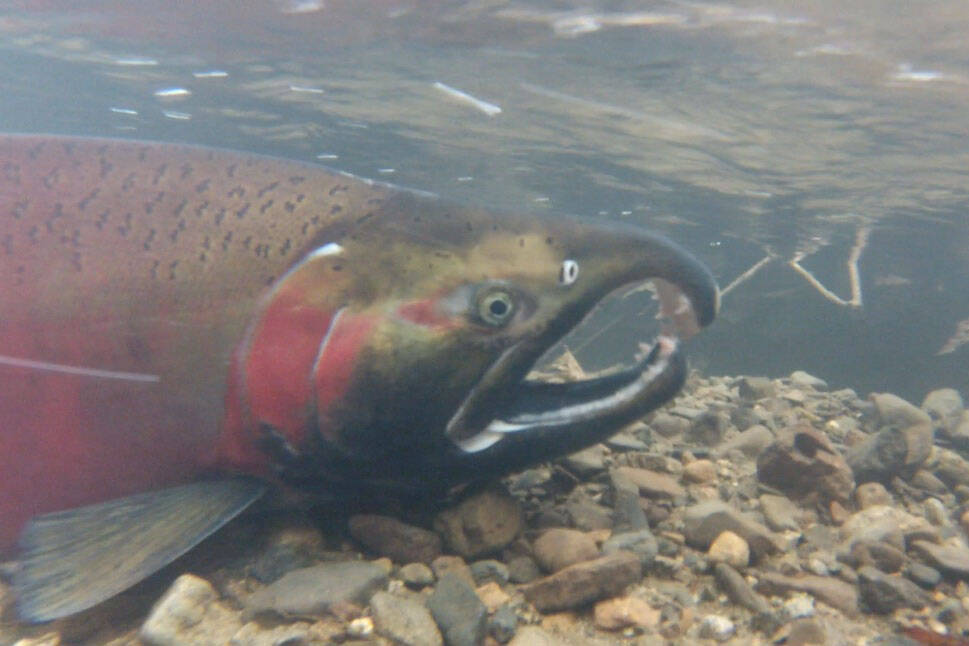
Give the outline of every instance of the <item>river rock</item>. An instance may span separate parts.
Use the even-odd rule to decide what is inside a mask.
[[[946,448],[936,447],[933,453],[934,461],[934,471],[935,475],[952,487],[959,485],[964,485],[969,486],[969,463],[956,452]]]
[[[863,567],[858,571],[859,579],[859,590],[862,601],[870,611],[879,614],[889,614],[900,608],[906,607],[918,609],[929,604],[930,599],[926,592],[907,579],[900,576],[888,575],[873,567]]]
[[[326,563],[292,571],[271,584],[251,594],[244,604],[253,612],[272,611],[282,615],[316,615],[324,613],[333,605],[349,602],[366,605],[373,593],[387,585],[388,575],[385,569],[376,564],[364,561],[345,561]]]
[[[799,386],[812,388],[816,390],[826,390],[828,386],[827,382],[804,371],[800,370],[796,370],[790,374],[789,378],[792,384]]]
[[[774,442],[763,451],[757,460],[757,476],[760,481],[781,491],[795,499],[815,498],[819,497],[823,500],[848,501],[854,489],[854,479],[851,469],[833,446],[825,434],[806,424],[801,424],[782,430]]]
[[[639,557],[627,552],[618,552],[597,559],[576,564],[543,578],[523,586],[522,591],[526,599],[542,612],[570,609],[607,597],[620,593],[626,586],[639,580],[641,576],[641,565]]]
[[[509,580],[514,583],[521,584],[533,581],[542,575],[537,564],[530,556],[525,555],[521,555],[513,558],[508,561]]]
[[[209,582],[192,574],[183,574],[176,579],[166,592],[153,607],[139,631],[139,636],[144,643],[150,646],[182,646],[186,644],[201,646],[223,646],[242,627],[237,613],[218,601],[218,594]]]
[[[698,549],[707,550],[712,542],[724,531],[731,531],[744,539],[748,544],[754,556],[773,553],[779,550],[779,539],[765,527],[720,500],[708,500],[687,508],[684,513],[684,532],[687,542]]]
[[[610,469],[609,473],[613,491],[614,527],[617,531],[628,530],[637,530],[648,527],[648,522],[644,511],[640,502],[639,489],[637,485],[619,469]]]
[[[648,567],[654,560],[658,552],[658,542],[650,530],[648,528],[635,531],[615,533],[602,544],[602,554],[612,554],[622,551],[633,553],[639,557],[644,568]]]
[[[464,560],[460,556],[446,555],[442,555],[432,561],[431,568],[435,578],[439,580],[448,574],[452,574],[459,577],[471,586],[475,585],[474,577],[470,568]]]
[[[509,582],[509,571],[508,566],[501,562],[493,559],[486,559],[477,561],[471,564],[470,568],[475,584],[480,585],[490,582],[495,582],[502,584]]]
[[[349,518],[348,527],[350,535],[359,543],[376,554],[389,557],[395,562],[404,563],[417,562],[428,563],[441,554],[441,538],[435,533],[422,528],[406,524],[392,517],[376,515],[357,515]]]
[[[654,608],[645,600],[637,597],[625,596],[601,601],[596,604],[594,610],[594,623],[598,628],[611,631],[620,630],[631,627],[652,628],[659,624],[661,614],[660,610]]]
[[[451,549],[465,558],[475,558],[496,552],[511,543],[522,530],[524,521],[521,509],[517,501],[505,491],[497,489],[489,489],[467,498],[455,507],[445,510],[438,514],[434,521],[434,526]]]
[[[671,415],[663,411],[659,411],[649,420],[649,426],[654,432],[663,437],[670,438],[684,433],[689,429],[690,425],[689,421],[681,416]]]
[[[409,563],[400,568],[398,575],[403,582],[408,586],[414,588],[421,588],[432,584],[435,579],[433,572],[430,567],[422,563]]]
[[[701,446],[717,446],[723,439],[729,424],[729,418],[725,413],[705,411],[692,420],[687,436],[690,441]]]
[[[880,424],[902,428],[914,425],[925,424],[932,424],[929,414],[898,396],[890,393],[872,393],[869,398],[875,408]]]
[[[487,618],[487,609],[467,582],[451,573],[440,579],[433,592],[427,599],[427,606],[440,629],[448,646],[478,646],[485,637]]]
[[[943,544],[938,544],[925,540],[914,540],[911,546],[912,550],[922,558],[927,564],[958,577],[963,578],[969,578],[969,548],[960,538],[953,538]]]
[[[562,459],[563,465],[577,476],[581,478],[586,478],[595,476],[606,468],[605,462],[605,458],[608,454],[607,448],[601,444],[596,444],[572,454]]]
[[[430,613],[424,604],[409,597],[393,595],[379,590],[371,599],[370,603],[377,632],[400,646],[440,646],[444,643],[442,636]]]
[[[950,388],[936,389],[927,394],[922,403],[921,409],[929,415],[935,425],[945,436],[950,436],[960,423],[964,410],[963,399],[957,390]]]
[[[686,497],[686,490],[670,475],[646,469],[634,467],[617,467],[616,472],[637,486],[641,495],[649,498],[664,499],[679,499]]]
[[[900,427],[886,426],[860,443],[853,446],[847,451],[845,458],[858,482],[874,481],[888,483],[895,477],[910,478],[929,457],[933,444],[933,430],[929,423]]]
[[[874,505],[851,515],[841,526],[841,534],[844,542],[847,546],[856,541],[886,542],[900,550],[904,550],[908,539],[927,539],[938,542],[940,532],[925,519],[888,505]]]
[[[721,615],[709,614],[703,617],[700,623],[699,633],[701,637],[718,641],[725,641],[731,637],[736,630],[736,625],[727,617]]]
[[[921,587],[927,589],[932,589],[942,581],[942,575],[938,570],[929,566],[915,562],[909,562],[905,567],[904,573],[908,578]]]
[[[553,528],[544,532],[533,544],[533,553],[540,566],[547,572],[555,572],[576,563],[591,560],[599,556],[599,550],[595,542],[587,533],[575,530],[563,528]]]
[[[859,540],[851,544],[850,551],[846,558],[849,563],[856,568],[872,566],[886,573],[894,573],[899,572],[906,560],[904,552],[888,543]]]
[[[866,482],[857,486],[855,493],[855,500],[858,506],[863,509],[876,505],[890,505],[894,503],[891,495],[887,490],[884,485],[879,482]]]
[[[775,531],[796,531],[800,528],[796,518],[798,512],[797,508],[787,497],[770,494],[764,494],[759,497],[760,507],[768,526]]]
[[[683,479],[689,482],[701,484],[712,482],[716,480],[718,476],[716,465],[711,460],[703,459],[697,459],[685,465],[683,471]]]
[[[788,576],[774,572],[764,572],[756,586],[759,592],[770,594],[783,593],[794,590],[807,593],[830,606],[839,610],[849,616],[855,616],[859,613],[858,600],[858,594],[855,587],[841,580],[830,577],[811,575],[796,577]]]
[[[529,625],[519,629],[512,640],[508,642],[508,646],[562,646],[562,640],[550,634],[539,626]]]
[[[736,450],[751,458],[755,458],[767,448],[774,440],[774,435],[767,427],[760,424],[754,424],[729,440],[720,444],[715,451],[716,456],[726,456],[732,451]]]
[[[750,552],[747,542],[741,537],[728,530],[721,533],[711,544],[707,552],[707,556],[710,561],[716,563],[725,563],[739,569],[745,568],[749,564]]]
[[[770,611],[770,606],[747,582],[742,575],[729,565],[725,563],[717,563],[714,567],[714,575],[718,584],[732,602],[742,606],[755,613],[766,613]]]
[[[739,378],[737,383],[738,393],[742,399],[749,401],[754,401],[774,396],[776,392],[776,387],[772,380],[765,377],[752,377],[748,376]]]

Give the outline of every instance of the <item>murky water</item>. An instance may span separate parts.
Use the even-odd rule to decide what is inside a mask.
[[[701,367],[714,372],[780,375],[799,368],[861,391],[890,390],[919,401],[929,388],[950,384],[969,394],[968,345],[937,355],[969,312],[969,43],[969,8],[957,0],[932,3],[886,2],[552,2],[212,1],[187,9],[186,3],[49,0],[0,4],[0,126],[3,130],[105,135],[202,143],[308,160],[490,206],[639,221],[680,241],[712,266],[726,292],[720,321],[696,340],[690,354]],[[586,361],[602,366],[623,357],[645,324],[640,306],[627,301],[603,313],[593,330],[575,341]]]

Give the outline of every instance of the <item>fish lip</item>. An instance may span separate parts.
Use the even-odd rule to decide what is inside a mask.
[[[616,288],[611,294],[633,285],[652,282],[660,305],[657,318],[661,320],[660,330],[650,347],[647,357],[621,373],[626,381],[612,376],[585,379],[558,384],[525,378],[515,381],[519,394],[533,388],[558,389],[561,396],[567,398],[570,392],[583,389],[592,390],[601,385],[612,385],[609,380],[618,382],[614,391],[606,391],[596,400],[580,402],[577,398],[571,407],[568,399],[554,409],[526,411],[524,406],[517,405],[522,398],[512,395],[512,404],[507,403],[488,416],[488,421],[472,429],[466,423],[477,415],[479,403],[488,401],[488,390],[508,385],[502,377],[507,366],[514,362],[520,352],[528,352],[525,339],[507,348],[490,367],[464,400],[447,424],[445,433],[464,453],[475,453],[488,448],[511,434],[522,432],[538,426],[567,428],[572,422],[585,422],[609,415],[614,407],[647,394],[652,384],[670,381],[671,373],[682,368],[672,359],[680,350],[682,341],[692,336],[709,323],[719,308],[719,291],[713,286],[712,312],[700,302],[700,312],[678,285],[661,278],[651,277]],[[555,339],[546,339],[539,355],[566,336],[580,324],[581,320]],[[596,304],[600,303],[610,295],[606,294]]]

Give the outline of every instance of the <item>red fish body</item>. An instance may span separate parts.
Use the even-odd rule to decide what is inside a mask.
[[[91,606],[168,562],[243,509],[263,488],[242,479],[223,487],[211,477],[240,474],[298,487],[342,490],[367,483],[418,490],[493,476],[593,444],[670,398],[682,383],[684,362],[675,338],[664,332],[648,357],[625,371],[575,384],[546,384],[525,379],[537,360],[609,293],[632,282],[657,279],[665,316],[692,329],[711,322],[718,296],[709,272],[672,243],[634,228],[457,207],[429,197],[295,162],[181,145],[43,136],[0,136],[0,551],[8,555],[21,535],[23,567],[16,586],[24,617],[44,620]],[[123,576],[92,588],[93,573],[117,556]],[[129,535],[139,522],[172,530]],[[99,519],[126,514],[124,531]]]

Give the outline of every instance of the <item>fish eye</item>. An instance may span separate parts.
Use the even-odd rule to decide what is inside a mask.
[[[559,283],[565,286],[573,284],[579,276],[579,263],[571,259],[567,259],[562,262],[559,274]]]
[[[490,325],[495,326],[500,326],[506,324],[511,318],[515,310],[514,303],[511,296],[507,291],[501,290],[494,290],[486,293],[479,299],[478,306],[478,314],[481,320]]]

